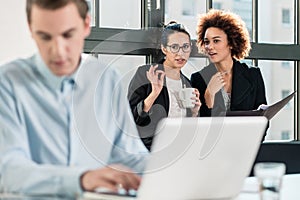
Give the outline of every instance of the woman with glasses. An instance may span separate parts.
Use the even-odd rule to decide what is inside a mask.
[[[186,64],[191,52],[191,42],[190,35],[181,23],[179,24],[175,22],[171,22],[162,28],[161,43],[161,49],[165,57],[161,64],[157,64],[140,66],[137,70],[130,83],[128,91],[128,97],[132,112],[140,134],[140,136],[146,147],[150,150],[157,123],[164,117],[194,117],[198,116],[199,110],[201,104],[199,100],[199,93],[197,89],[194,90],[195,97],[192,97],[194,101],[194,107],[190,108],[184,108],[179,97],[179,92],[182,88],[191,87],[189,79],[182,74],[181,70]]]
[[[197,27],[197,43],[199,51],[207,55],[211,62],[208,66],[204,67],[201,71],[192,74],[191,78],[192,86],[198,89],[200,93],[200,99],[202,103],[200,110],[200,116],[211,116],[224,115],[226,111],[249,110],[257,109],[262,104],[266,104],[265,89],[264,83],[260,69],[257,67],[251,67],[244,63],[238,61],[244,58],[248,55],[251,48],[250,44],[249,35],[245,24],[239,16],[233,13],[219,10],[210,10],[209,12],[200,16]]]

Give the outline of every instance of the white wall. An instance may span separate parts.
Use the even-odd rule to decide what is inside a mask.
[[[2,0],[0,4],[0,65],[10,60],[21,57],[26,57],[30,55],[36,51],[36,47],[30,35],[27,25],[26,15],[25,8],[25,0]]]

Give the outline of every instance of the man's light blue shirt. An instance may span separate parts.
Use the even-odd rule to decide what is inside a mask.
[[[73,196],[81,193],[79,178],[84,171],[101,167],[114,163],[121,163],[140,173],[145,165],[144,159],[148,153],[140,139],[133,121],[126,96],[122,90],[121,77],[108,66],[103,65],[95,58],[82,54],[81,62],[77,72],[68,77],[58,77],[51,73],[38,54],[26,59],[20,59],[0,67],[0,170],[2,186],[6,191],[30,194],[66,195]]]

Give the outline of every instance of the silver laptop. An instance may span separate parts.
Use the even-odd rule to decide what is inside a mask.
[[[147,164],[137,196],[137,200],[180,200],[203,199],[228,199],[236,197],[239,193],[243,185],[244,180],[249,174],[263,136],[266,128],[267,121],[265,117],[210,117],[206,118],[167,118],[161,121],[158,126],[150,157]],[[112,196],[106,199],[114,199]]]
[[[138,197],[142,200],[165,199],[218,199],[231,198],[237,196],[242,188],[244,179],[249,175],[250,171],[266,128],[267,120],[263,117],[221,117],[211,118],[179,118],[173,119],[169,118],[165,119],[159,124],[155,138],[150,159],[145,172],[140,188],[138,192]]]

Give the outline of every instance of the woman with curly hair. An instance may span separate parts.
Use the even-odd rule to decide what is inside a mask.
[[[200,116],[216,116],[223,115],[226,111],[249,110],[257,109],[259,105],[266,104],[265,89],[264,83],[260,69],[256,67],[249,66],[238,61],[244,58],[248,55],[251,48],[248,31],[243,20],[237,15],[231,12],[211,9],[208,13],[200,15],[197,27],[197,40],[198,50],[207,55],[211,63],[198,72],[192,74],[191,79],[192,87],[197,88],[200,93],[200,100],[202,104],[200,110]]]

